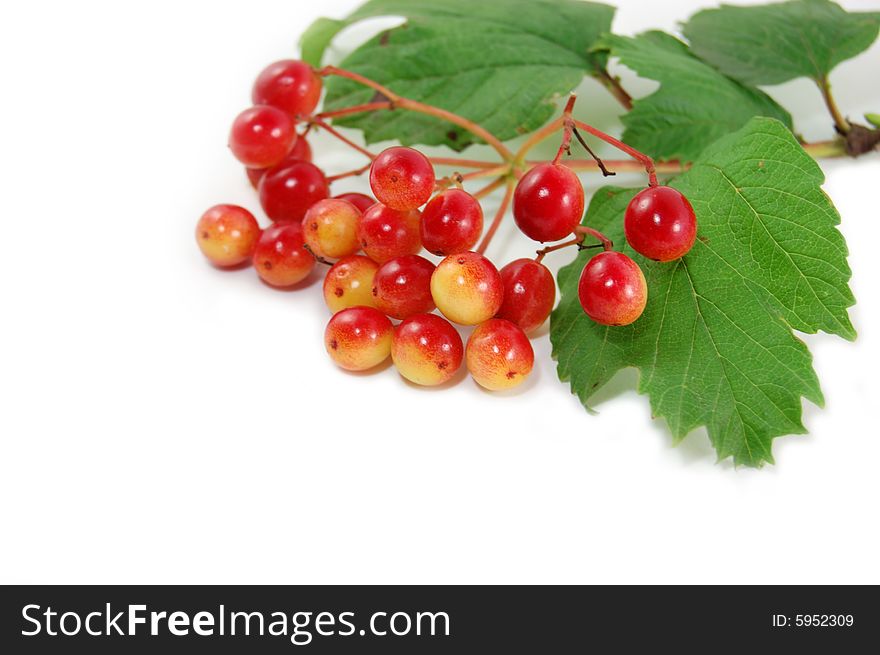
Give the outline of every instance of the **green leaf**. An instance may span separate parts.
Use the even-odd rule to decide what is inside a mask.
[[[600,47],[607,48],[624,64],[642,76],[659,81],[661,87],[649,96],[634,101],[632,110],[621,118],[626,128],[622,138],[626,143],[657,159],[679,159],[690,162],[707,146],[722,136],[738,129],[754,116],[765,116],[778,119],[791,128],[791,116],[765,93],[732,80],[692,55],[684,43],[663,32],[650,31],[631,38],[612,35],[605,37]]]
[[[580,272],[592,253],[588,250],[559,272],[561,300],[551,319],[551,340],[560,378],[568,382],[584,404],[621,369],[634,366],[640,370],[639,392],[649,394],[653,415],[666,418],[676,442],[698,426],[705,426],[720,460],[732,456],[735,463],[756,466],[772,461],[771,442],[776,436],[805,433],[801,418],[801,397],[821,405],[823,398],[807,347],[791,330],[812,333],[821,330],[852,339],[856,336],[846,310],[855,302],[848,287],[847,245],[836,228],[840,217],[820,187],[825,177],[781,122],[757,117],[740,130],[717,141],[672,185],[686,195],[694,206],[698,221],[698,241],[683,259],[668,263],[649,262],[626,247],[621,225],[625,207],[637,190],[607,187],[596,192],[587,213],[587,224],[606,233],[641,265],[648,281],[649,299],[644,315],[628,327],[603,327],[588,319],[579,305],[577,289]]]
[[[877,37],[880,26],[880,12],[850,13],[829,0],[794,0],[789,2],[747,7],[729,6],[701,11],[694,15],[682,29],[696,54],[729,76],[748,84],[777,84],[800,77],[808,77],[820,82],[840,63],[866,50]]]
[[[602,33],[609,31],[614,9],[606,5],[572,0],[500,0],[493,2],[475,2],[471,0],[371,0],[344,21],[346,25],[371,16],[406,16],[407,23],[376,36],[349,55],[339,66],[363,74],[402,95],[455,112],[482,125],[503,141],[536,129],[554,115],[553,99],[574,89],[586,73],[604,67],[605,54],[589,52]],[[393,139],[405,144],[446,145],[460,151],[475,140],[469,133],[435,118],[403,111],[356,115],[337,120],[337,124],[363,129],[367,143]],[[325,108],[331,109],[369,102],[375,93],[347,79],[333,78],[328,81]],[[303,46],[313,57],[326,46],[329,29],[316,28],[317,34],[304,39]]]
[[[336,34],[348,25],[348,21],[337,20],[326,18],[317,18],[300,37],[299,45],[302,59],[315,67],[320,66],[323,54]]]

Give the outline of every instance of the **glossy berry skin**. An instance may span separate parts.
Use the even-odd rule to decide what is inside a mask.
[[[644,310],[647,300],[647,285],[643,272],[636,262],[622,252],[606,251],[595,256],[587,263],[580,277],[578,289],[580,303],[586,314],[598,323],[611,326],[621,326],[631,324],[640,317]]]
[[[233,123],[229,138],[229,146],[236,158],[248,168],[266,168],[276,165],[286,157],[293,147],[297,137],[293,120],[285,113],[277,108],[266,105],[258,105],[245,110],[237,116]]]
[[[313,204],[329,196],[329,187],[325,177],[321,170],[311,163],[303,161],[293,161],[274,168],[267,172],[260,183],[259,190],[260,202],[267,216],[274,222],[301,222],[307,211]]]
[[[466,345],[466,362],[468,370],[476,382],[488,390],[495,391],[512,388],[524,382],[532,370],[534,362],[534,352],[528,338],[523,330],[512,322],[501,319],[492,319],[480,324],[471,334]]]
[[[453,188],[436,195],[422,211],[421,234],[423,245],[430,253],[443,256],[471,250],[481,235],[483,227],[483,213],[479,202],[470,194],[460,189]]]
[[[362,213],[352,204],[344,200],[327,198],[317,202],[308,209],[302,222],[306,243],[316,255],[336,259],[353,254],[360,248],[357,236],[358,223]]]
[[[311,114],[319,102],[322,88],[322,81],[311,66],[304,62],[296,60],[282,60],[269,65],[258,75],[252,90],[252,101],[256,104],[262,104],[274,106],[292,116]]]
[[[556,289],[552,273],[542,264],[532,259],[523,258],[509,263],[499,271],[503,282],[503,303],[495,317],[510,321],[517,325],[526,333],[532,332],[541,326],[549,316],[554,306]]]
[[[381,203],[376,203],[363,213],[358,225],[358,238],[365,253],[376,262],[382,264],[396,257],[418,253],[421,249],[420,228],[420,214],[418,210],[400,211],[392,209]]]
[[[196,226],[196,240],[201,251],[212,264],[219,267],[228,267],[235,266],[249,260],[253,253],[261,232],[260,228],[254,216],[248,210],[235,205],[221,204],[209,208],[201,217]]]
[[[462,363],[464,347],[458,331],[446,320],[434,314],[417,314],[406,319],[395,328],[393,338],[391,354],[393,362],[402,376],[413,383],[425,386],[434,386],[449,381],[459,369]]]
[[[528,237],[539,242],[557,241],[569,236],[580,222],[584,212],[584,191],[579,179],[573,171],[561,164],[543,163],[535,166],[522,177],[516,187],[513,200],[513,212],[515,221],[520,230]]]
[[[649,259],[666,262],[680,258],[689,252],[696,238],[697,226],[694,210],[685,196],[673,188],[664,186],[647,187],[632,198],[626,210],[624,220],[624,228],[627,241],[634,250]]]
[[[374,279],[372,292],[375,306],[386,315],[399,320],[405,319],[415,314],[431,312],[435,307],[430,288],[431,277],[435,269],[434,264],[419,255],[406,255],[388,261],[379,268]]]
[[[372,260],[367,257],[359,255],[354,255],[341,259],[331,266],[326,275],[323,285],[323,292],[325,303],[333,313],[349,307],[358,306],[375,306],[372,290],[374,278],[379,266]]]
[[[386,360],[390,354],[393,336],[393,326],[387,317],[373,307],[357,306],[338,311],[330,320],[325,331],[325,348],[335,363],[346,370],[355,371],[363,371],[374,367]]]
[[[486,257],[474,252],[466,252],[448,256],[439,263],[431,279],[431,291],[437,308],[451,321],[464,325],[476,325],[493,317],[501,307],[503,299],[503,282],[498,270]]]
[[[369,179],[371,188],[378,201],[393,209],[401,211],[416,209],[428,201],[434,188],[435,180],[434,170],[429,160],[421,153],[411,148],[396,146],[385,150],[376,157],[371,166]]]
[[[312,162],[312,151],[310,145],[305,137],[298,137],[296,140],[292,149],[279,165],[298,160]],[[252,186],[257,189],[260,181],[268,169],[264,169],[246,168],[246,174]]]
[[[304,247],[303,231],[301,225],[294,223],[272,225],[264,231],[253,254],[253,264],[261,279],[272,286],[281,287],[289,287],[297,284],[307,278],[315,266],[315,259]]]
[[[353,204],[363,213],[373,205],[376,204],[376,200],[371,197],[361,193],[349,192],[334,196],[335,198],[345,200]]]

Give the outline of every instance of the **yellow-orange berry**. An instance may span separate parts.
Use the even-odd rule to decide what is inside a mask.
[[[228,267],[237,265],[249,260],[252,256],[261,233],[258,223],[250,211],[235,205],[221,204],[212,207],[205,212],[198,222],[196,230],[196,239],[201,252],[217,267]]]
[[[325,331],[325,346],[328,353],[335,363],[346,370],[361,371],[369,369],[383,362],[389,355],[391,350],[393,327],[389,319],[375,308],[358,306],[344,309],[334,315],[330,320]]]
[[[466,358],[467,368],[476,382],[485,388],[493,391],[511,388],[521,384],[531,372],[534,361],[534,353],[528,338],[521,328],[509,321],[502,319],[491,319],[479,325],[472,333],[468,340],[466,348]]]
[[[359,255],[351,255],[336,262],[328,271],[323,284],[323,292],[325,303],[332,312],[337,312],[348,307],[361,306],[375,307],[375,301],[372,291],[375,274],[380,266],[367,257]]]
[[[420,385],[432,386],[441,384],[451,379],[460,367],[463,359],[463,346],[461,338],[456,329],[446,320],[433,314],[417,314],[406,319],[395,328],[392,346],[392,360],[402,376],[410,381]]]
[[[502,305],[503,297],[503,282],[498,270],[486,257],[474,252],[465,252],[446,257],[436,268],[431,279],[431,292],[437,308],[450,320],[463,325],[476,325],[494,316]]]
[[[351,202],[333,198],[327,198],[317,202],[309,208],[303,219],[303,227],[305,242],[316,255],[335,259],[345,257],[354,253],[360,248],[357,233],[361,213]]]

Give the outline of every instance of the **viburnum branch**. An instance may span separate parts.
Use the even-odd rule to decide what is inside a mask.
[[[549,246],[548,246],[536,251],[536,255],[535,262],[541,263],[546,254],[566,248],[575,245],[579,245],[582,243],[584,236],[578,236],[570,240]]]
[[[330,183],[346,178],[360,176],[369,170],[373,162],[370,162],[361,167],[335,175],[327,177],[327,182]]]
[[[497,231],[509,205],[514,192],[516,183],[514,179],[508,178],[505,194],[489,228],[485,234],[477,250],[478,254],[484,254],[494,235]]]
[[[602,140],[640,162],[643,166],[649,178],[649,186],[657,186],[658,184],[654,162],[652,158],[629,146],[621,141],[582,121],[574,120],[575,127],[579,128],[584,131]]]
[[[613,249],[613,241],[601,232],[589,227],[581,225],[575,228],[575,233],[584,236],[591,236],[599,240],[603,248],[607,251]]]
[[[606,89],[611,93],[624,109],[628,111],[632,110],[633,105],[632,98],[621,85],[619,78],[612,76],[607,69],[597,66],[595,76]]]
[[[463,181],[483,178],[486,177],[493,177],[502,176],[508,173],[510,169],[509,164],[502,164],[490,168],[479,170],[464,174],[461,177]]]
[[[388,101],[361,104],[341,109],[327,111],[316,114],[315,117],[321,119],[331,119],[359,113],[366,113],[380,110],[393,109],[393,103]]]
[[[347,138],[324,121],[316,117],[309,118],[310,124],[318,127],[322,129],[350,147],[356,150],[370,159],[372,161],[378,156]]]
[[[817,83],[827,108],[834,122],[835,128],[838,133],[845,136],[850,130],[850,124],[841,113],[831,92],[830,84],[827,78],[823,76]]]
[[[475,199],[479,200],[487,196],[502,186],[507,182],[507,178],[503,176],[500,176],[491,183],[472,194]]]
[[[603,159],[603,163],[608,169],[612,169],[618,173],[632,173],[645,171],[644,165],[634,160],[617,160]],[[576,171],[589,172],[601,172],[597,162],[591,159],[567,159],[564,165]],[[655,163],[655,172],[659,174],[680,174],[689,168],[689,164],[683,164],[676,160]],[[525,166],[531,167],[544,162],[540,160],[525,160]]]
[[[400,96],[382,85],[359,74],[332,66],[326,66],[316,71],[321,76],[334,75],[352,80],[375,90],[389,101],[387,109],[406,109],[438,118],[459,126],[481,139],[494,149],[506,161],[512,161],[513,153],[496,137],[486,129],[474,122],[449,111]],[[379,102],[374,104],[387,104]]]
[[[612,176],[616,175],[616,173],[607,169],[603,162],[593,151],[585,141],[575,127],[572,131],[574,135],[582,146],[590,155],[595,161],[604,177]]]
[[[571,114],[576,100],[576,94],[570,94],[569,98],[563,110],[563,113],[561,118],[563,127],[563,136],[562,141],[555,157],[552,161],[553,165],[558,165],[562,158],[563,154],[570,154],[570,147],[574,125],[571,118]]]
[[[455,158],[433,157],[428,157],[429,161],[433,164],[439,166],[449,166],[459,168],[472,168],[483,169],[494,168],[498,165],[495,162],[479,160],[475,160]]]

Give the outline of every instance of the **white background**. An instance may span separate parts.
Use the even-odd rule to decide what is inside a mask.
[[[328,316],[317,283],[304,290],[278,293],[261,284],[251,270],[220,273],[200,258],[191,233],[202,210],[217,202],[241,203],[258,213],[259,203],[225,145],[229,121],[248,104],[251,80],[266,63],[293,55],[299,33],[318,15],[343,17],[355,1],[6,3],[0,20],[2,245],[0,293],[0,582],[245,583],[659,582],[880,583],[877,505],[880,488],[878,429],[878,211],[879,156],[826,163],[827,191],[841,210],[858,304],[851,313],[861,336],[855,344],[823,335],[807,336],[828,402],[824,410],[804,405],[810,435],[776,440],[776,465],[758,471],[717,464],[702,430],[674,449],[664,423],[650,420],[647,399],[634,393],[635,374],[623,373],[589,416],[556,376],[545,328],[536,342],[537,369],[523,390],[506,394],[483,393],[463,374],[451,389],[427,390],[407,385],[391,367],[369,377],[337,371],[323,351],[322,332]],[[880,49],[876,46],[832,75],[840,106],[855,119],[865,110],[880,111]],[[651,27],[671,29],[699,6],[694,2],[621,2],[614,29],[627,34]],[[811,84],[801,80],[771,89],[811,140],[830,137],[830,123]],[[613,128],[616,105],[594,82],[581,87],[580,116]],[[500,264],[535,248],[507,226],[488,253]],[[328,140],[317,140],[318,162],[336,172],[357,161]],[[642,95],[654,87],[618,66],[626,85]],[[557,252],[548,262],[558,268],[571,254]],[[871,9],[872,3],[844,2],[850,8]],[[363,28],[342,39],[363,39]],[[602,180],[585,177],[588,190]]]

